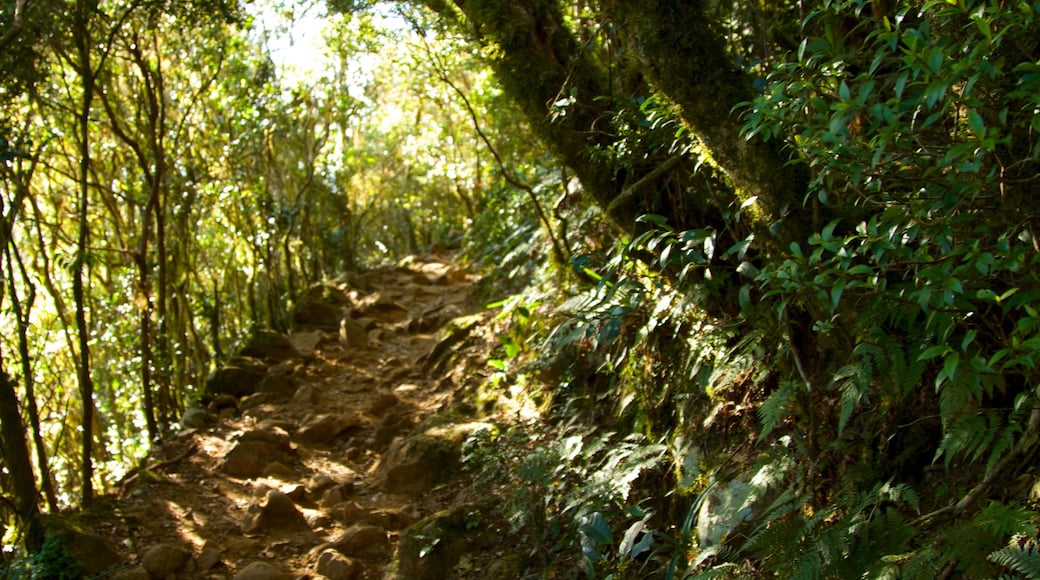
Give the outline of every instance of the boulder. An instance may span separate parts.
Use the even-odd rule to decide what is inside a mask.
[[[266,367],[254,364],[228,364],[216,370],[206,379],[204,399],[212,399],[220,395],[228,395],[239,398],[251,395],[257,392],[258,388],[266,373]]]
[[[140,564],[152,578],[168,578],[183,570],[191,560],[192,552],[182,547],[169,544],[159,544],[148,549],[141,558]]]
[[[198,570],[204,572],[212,569],[222,562],[222,554],[220,550],[216,548],[207,546],[208,547],[204,547],[196,559],[196,565]]]
[[[399,578],[411,580],[435,580],[452,577],[452,570],[466,551],[479,548],[478,543],[470,534],[474,518],[479,517],[480,508],[472,504],[464,504],[431,515],[410,526],[401,534],[399,547],[397,553],[397,569]]]
[[[246,478],[254,478],[260,476],[268,465],[276,462],[285,463],[289,462],[288,454],[276,443],[258,440],[240,440],[227,454],[224,459],[223,466],[224,472],[233,477]]]
[[[55,540],[65,547],[72,559],[79,562],[84,573],[88,576],[96,574],[121,563],[122,559],[103,537],[79,527],[73,521],[60,516],[44,515],[41,519],[41,524],[46,538]]]
[[[271,330],[258,330],[248,338],[245,344],[239,351],[239,355],[256,359],[274,361],[278,362],[300,357],[289,338],[284,334]]]
[[[297,508],[292,499],[286,494],[276,490],[270,490],[267,495],[264,503],[249,526],[248,531],[253,533],[270,531],[283,532],[296,532],[310,529],[305,517]]]
[[[406,494],[420,494],[454,478],[461,468],[461,447],[467,436],[476,431],[493,428],[492,424],[476,422],[438,426],[408,437],[395,439],[376,467],[376,480],[380,488],[389,493]]]
[[[330,580],[350,580],[359,576],[360,569],[358,563],[342,555],[331,549],[327,549],[319,555],[315,569],[317,573],[322,575]]]
[[[335,414],[329,414],[319,416],[311,420],[297,430],[294,435],[294,440],[301,443],[319,445],[326,444],[337,438],[360,430],[364,425],[363,421],[357,416],[347,416]]]
[[[382,528],[369,524],[355,524],[346,530],[337,538],[330,543],[330,547],[347,556],[360,557],[368,559],[381,559],[390,555],[391,545],[386,533]]]

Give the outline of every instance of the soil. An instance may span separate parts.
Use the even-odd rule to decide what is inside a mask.
[[[452,263],[451,258],[428,256],[311,291],[309,304],[301,299],[294,330],[281,338],[269,332],[250,349],[253,395],[208,393],[208,408],[190,409],[182,421],[189,426],[155,447],[139,469],[123,480],[118,496],[101,500],[97,509],[83,515],[86,526],[109,541],[122,561],[94,578],[382,578],[394,575],[394,556],[405,530],[423,518],[468,502],[466,476],[452,451],[432,465],[408,465],[408,438],[436,424],[457,398],[481,378],[472,370],[484,367],[488,341],[477,324],[462,334],[443,331],[461,317],[481,312],[470,296],[475,277]],[[488,577],[480,556],[464,557],[462,571],[425,570],[422,577]],[[481,545],[493,560],[504,549],[493,541]],[[491,522],[484,521],[483,536],[503,537]],[[451,356],[432,361],[430,353],[448,348]]]

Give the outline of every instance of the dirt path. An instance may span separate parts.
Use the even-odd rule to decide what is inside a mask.
[[[427,356],[446,335],[444,326],[473,311],[468,295],[473,278],[446,260],[428,257],[394,268],[372,272],[363,279],[314,291],[296,311],[296,330],[288,335],[265,334],[245,348],[258,359],[243,359],[220,384],[211,385],[210,408],[189,411],[183,420],[189,427],[154,450],[147,467],[125,480],[120,498],[104,508],[109,517],[95,516],[89,525],[116,546],[124,566],[98,578],[332,578],[384,578],[404,528],[446,507],[458,491],[438,469],[459,469],[453,452],[432,448],[434,465],[423,465],[405,442],[427,418],[448,405],[465,379],[444,368],[430,373]]]

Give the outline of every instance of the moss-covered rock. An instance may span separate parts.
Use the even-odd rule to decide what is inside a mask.
[[[480,529],[481,506],[467,503],[431,515],[410,526],[401,534],[395,569],[393,577],[403,580],[433,580],[452,577],[453,569],[463,554],[481,547],[474,532]]]
[[[440,425],[411,436],[394,440],[381,460],[377,470],[377,480],[383,490],[390,493],[415,494],[427,491],[454,478],[461,468],[461,448],[467,436],[478,430],[494,428],[491,424],[475,422],[471,423]]]
[[[282,361],[301,357],[294,347],[288,336],[272,330],[258,330],[251,335],[241,349],[238,355],[262,360],[277,361]]]

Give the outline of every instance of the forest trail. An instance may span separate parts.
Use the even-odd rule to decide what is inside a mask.
[[[119,559],[94,578],[203,578],[212,579],[303,578],[358,579],[386,577],[404,530],[421,519],[455,504],[466,489],[461,480],[460,441],[480,423],[445,424],[433,415],[447,409],[466,381],[480,381],[475,372],[462,373],[461,368],[484,368],[484,349],[478,323],[487,319],[472,302],[470,288],[476,278],[444,257],[427,256],[367,274],[348,283],[315,287],[298,302],[292,334],[258,333],[239,352],[253,356],[211,376],[209,408],[189,410],[182,421],[187,427],[155,448],[141,469],[124,478],[119,498],[104,500],[80,522],[115,546]],[[399,577],[438,577],[444,571],[399,572]],[[454,373],[443,354],[448,350],[460,362]],[[215,393],[235,390],[234,397]],[[477,565],[473,577],[483,577]]]

